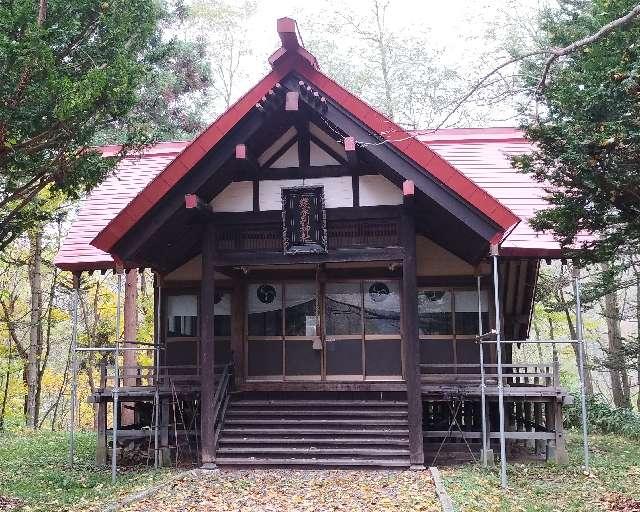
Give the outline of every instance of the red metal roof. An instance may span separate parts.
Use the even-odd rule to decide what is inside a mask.
[[[278,31],[284,45],[269,58],[274,70],[234,104],[190,144],[121,211],[98,234],[92,243],[101,250],[109,252],[118,241],[164,196],[166,192],[196,164],[272,87],[289,73],[294,71],[322,90],[324,94],[338,103],[375,132],[392,132],[394,140],[390,142],[429,173],[494,221],[507,233],[520,219],[504,205],[477,186],[447,161],[413,138],[379,112],[347,91],[318,70],[314,57],[298,44],[295,21],[284,18],[278,21]]]
[[[62,269],[75,271],[114,268],[114,260],[109,254],[95,247],[91,243],[95,236],[129,204],[188,144],[188,142],[166,142],[149,147],[140,155],[127,157],[120,161],[115,173],[92,191],[81,203],[75,219],[53,263]],[[119,146],[104,146],[103,151],[104,156],[115,155],[119,150]]]
[[[501,244],[501,254],[514,256],[555,257],[560,255],[560,247],[550,234],[538,234],[526,222],[535,212],[548,206],[544,199],[543,186],[513,169],[510,164],[510,156],[532,151],[532,145],[524,139],[521,131],[514,128],[465,128],[461,129],[442,129],[435,132],[415,132],[415,136],[489,194],[494,197],[516,214],[522,220]],[[91,245],[91,240],[149,183],[187,146],[188,142],[160,143],[147,149],[141,157],[129,157],[120,162],[116,174],[99,186],[82,202],[77,216],[54,263],[63,269],[74,270],[112,268],[114,264],[112,257],[105,252]],[[107,147],[104,152],[112,154],[117,151],[117,147]]]
[[[415,132],[416,138],[425,143],[443,158],[450,162],[489,194],[505,205],[523,220],[508,235],[501,245],[501,254],[514,256],[555,257],[560,256],[560,246],[550,233],[539,233],[533,230],[527,221],[538,211],[549,207],[544,198],[545,194],[543,185],[535,181],[528,175],[519,172],[511,166],[511,157],[531,152],[533,148],[532,144],[524,138],[522,131],[511,127],[500,128],[481,128],[441,129],[435,132],[425,131]]]

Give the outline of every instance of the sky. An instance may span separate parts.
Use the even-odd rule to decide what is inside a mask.
[[[506,39],[517,45],[521,42],[513,38],[516,32],[527,38],[526,28],[514,30],[514,23],[524,26],[533,18],[537,10],[552,0],[441,0],[390,0],[386,16],[388,28],[398,34],[410,34],[425,40],[425,53],[430,51],[429,41],[441,49],[440,58],[444,64],[458,70],[467,81],[469,89],[478,77],[495,66],[506,53],[502,52]],[[242,72],[237,78],[232,100],[237,99],[254,85],[268,70],[267,59],[280,45],[276,29],[276,19],[287,16],[296,19],[303,42],[305,37],[305,24],[312,20],[330,16],[337,12],[356,17],[371,8],[372,0],[315,0],[304,3],[299,0],[257,0],[255,13],[246,24],[246,43],[253,53],[243,59]],[[515,115],[511,103],[492,107],[493,119],[487,121],[493,124],[517,124],[515,120],[503,121]],[[225,0],[227,4],[240,5],[244,0]],[[211,113],[220,113],[221,108],[216,106]],[[326,70],[326,65],[320,60],[320,68]],[[353,59],[359,59],[360,55],[354,54]],[[351,42],[345,41],[347,47]]]

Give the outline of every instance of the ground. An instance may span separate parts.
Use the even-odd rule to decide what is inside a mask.
[[[131,512],[140,510],[204,510],[213,511],[242,510],[283,512],[287,511],[398,510],[439,511],[428,472],[279,471],[210,472],[199,476],[185,475],[184,479],[168,484],[157,493],[126,509]],[[640,441],[612,435],[591,437],[592,453],[592,473],[584,475],[581,468],[580,435],[570,431],[569,440],[571,463],[567,466],[537,463],[509,465],[509,491],[503,493],[500,489],[497,470],[486,471],[474,466],[440,469],[458,512],[600,512],[640,512],[640,475]],[[101,510],[100,505],[171,477],[174,472],[165,470],[155,471],[142,467],[121,472],[116,485],[111,486],[109,468],[96,468],[93,464],[94,434],[78,435],[77,465],[70,470],[67,460],[67,436],[61,433],[22,433],[0,434],[0,511],[18,510],[41,511],[76,511]]]
[[[594,512],[598,511],[615,512],[640,512],[640,476],[640,441],[614,435],[600,436],[590,436],[591,452],[591,472],[587,475],[582,471],[582,437],[576,432],[568,432],[570,464],[566,466],[536,463],[508,465],[509,491],[501,492],[498,470],[487,472],[473,466],[465,466],[447,469],[440,468],[448,492],[456,505],[456,510],[460,512]]]
[[[0,511],[24,510],[37,512],[66,511],[86,508],[89,504],[106,501],[116,495],[123,495],[146,487],[159,480],[167,477],[169,470],[151,471],[144,467],[128,470],[121,473],[115,486],[111,485],[111,474],[109,468],[97,468],[93,463],[95,444],[95,433],[78,433],[77,438],[76,464],[72,470],[68,464],[68,436],[63,432],[40,432],[0,433]]]
[[[430,476],[427,471],[330,471],[281,470],[225,471],[201,472],[176,481],[158,493],[123,509],[128,512],[145,512],[149,510],[160,510],[169,512],[189,510],[194,512],[215,511],[260,512],[358,512],[407,511],[439,512],[440,508]]]

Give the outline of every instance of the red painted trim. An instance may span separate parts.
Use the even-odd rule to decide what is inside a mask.
[[[185,197],[185,205],[186,209],[192,209],[197,207],[198,201],[198,196],[194,194],[186,194]]]
[[[234,104],[190,144],[92,240],[92,245],[106,252],[110,252],[114,246],[165,194],[173,186],[247,114],[264,95],[290,72],[295,71],[339,104],[375,132],[392,131],[394,139],[388,142],[401,151],[427,172],[498,224],[505,232],[520,222],[520,218],[466,177],[449,163],[370,106],[344,89],[317,69],[314,58],[301,47],[297,46],[293,52],[284,47],[277,51],[278,57],[273,63],[275,69]],[[291,20],[283,19],[278,21],[282,23],[283,34],[291,34]],[[293,27],[295,33],[295,21]]]
[[[345,151],[356,151],[356,141],[354,137],[345,137],[344,140],[344,145]]]
[[[158,202],[174,184],[185,175],[201,157],[213,147],[252,107],[279,81],[294,67],[295,54],[281,61],[279,67],[271,72],[224,113],[199,136],[195,139],[155,178],[146,186],[144,190],[129,203],[91,242],[93,246],[106,252],[110,252],[113,247],[121,238],[148,210],[144,211],[138,206],[145,201],[140,196],[145,195],[147,200],[154,204]]]
[[[247,158],[247,152],[246,145],[244,144],[237,144],[235,150],[235,158],[238,159],[243,160]]]
[[[465,199],[476,208],[493,220],[506,232],[522,220],[499,201],[488,194],[477,185],[449,163],[429,148],[423,143],[416,140],[407,132],[360,99],[350,93],[316,69],[305,66],[300,66],[295,69],[301,76],[320,89],[325,95],[330,97],[362,122],[378,133],[385,131],[393,132],[393,138],[388,142],[397,148],[445,185]],[[477,192],[469,194],[470,190]]]
[[[281,41],[282,47],[289,51],[296,50],[299,46],[296,31],[296,21],[290,18],[284,18],[277,19],[277,31]]]
[[[285,100],[285,111],[298,111],[299,107],[298,105],[299,99],[299,93],[296,91],[290,91],[286,93]]]

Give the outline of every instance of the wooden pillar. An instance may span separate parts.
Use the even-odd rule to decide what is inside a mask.
[[[200,393],[201,429],[201,457],[203,465],[210,465],[215,463],[214,412],[215,379],[214,370],[214,306],[215,284],[215,261],[216,251],[215,228],[212,222],[205,225],[202,247],[202,273],[200,299],[200,375],[201,389]]]
[[[418,321],[417,286],[416,235],[414,213],[414,183],[406,180],[403,184],[403,195],[404,199],[401,228],[403,251],[403,270],[402,279],[403,309],[402,313],[403,361],[407,391],[409,432],[410,463],[412,468],[416,469],[424,467],[421,384]]]
[[[243,278],[239,276],[234,276],[233,281],[233,287],[231,301],[231,346],[233,362],[234,381],[237,386],[242,383],[244,379],[244,330],[246,291],[245,283]]]
[[[128,342],[136,341],[138,322],[137,301],[138,269],[135,268],[125,272],[124,303],[123,311],[124,315],[124,331],[123,338],[125,342],[124,347],[129,348],[136,347]],[[127,350],[123,352],[123,385],[126,387],[133,387],[137,385],[137,351]],[[135,403],[130,402],[122,404],[122,410],[121,423],[124,427],[135,423],[134,410]]]
[[[543,405],[538,402],[534,402],[533,407],[533,412],[535,427],[535,431],[541,431],[543,423]],[[545,442],[544,440],[536,439],[535,444],[535,453],[538,455],[544,453]]]
[[[96,464],[100,466],[107,464],[107,441],[106,437],[107,419],[107,402],[100,401],[97,405],[97,414],[96,418],[97,428]]]
[[[170,403],[169,398],[160,398],[160,440],[159,444],[160,448],[159,457],[159,465],[165,467],[171,466],[171,450],[169,444],[169,434],[170,412]]]
[[[567,464],[569,459],[566,446],[566,442],[563,425],[562,404],[560,401],[555,401],[552,406],[555,410],[553,415],[554,419],[555,445],[555,461],[559,464]]]

